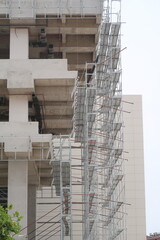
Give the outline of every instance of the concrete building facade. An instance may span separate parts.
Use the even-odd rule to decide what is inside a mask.
[[[124,155],[127,160],[125,166],[125,184],[126,192],[125,190],[126,201],[131,205],[128,205],[126,210],[127,212],[126,222],[127,230],[127,235],[129,240],[135,239],[139,240],[146,239],[146,226],[145,203],[145,195],[144,172],[144,161],[143,138],[143,123],[142,112],[143,114],[142,105],[142,96],[138,95],[125,95],[123,97],[124,103],[124,107],[126,111],[131,112],[128,114],[123,113],[124,123],[124,149],[128,152]]]
[[[51,1],[33,0],[21,1],[13,0],[9,1],[3,0],[0,4],[0,45],[0,110],[0,189],[3,196],[2,204],[12,203],[15,209],[23,215],[21,236],[15,238],[41,239],[70,240],[76,239],[91,240],[113,239],[120,240],[127,240],[126,225],[126,210],[129,200],[125,198],[124,150],[123,141],[122,94],[121,71],[121,0],[104,1],[94,0],[57,0]],[[132,234],[129,220],[127,220],[130,234]],[[127,137],[125,142],[129,143]],[[131,239],[129,234],[127,239]]]

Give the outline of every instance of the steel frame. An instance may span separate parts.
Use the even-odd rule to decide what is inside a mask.
[[[58,179],[59,177],[58,183],[54,185],[57,189],[56,192],[60,195],[61,213],[61,223],[60,240],[71,240],[73,239],[72,234],[72,180],[71,161],[71,157],[72,159],[71,152],[71,139],[70,135],[59,135],[61,136],[57,136],[53,137],[54,150],[54,154],[53,167],[55,168],[55,172],[59,172]],[[54,181],[58,181],[56,179],[56,175],[54,173]],[[58,166],[57,170],[56,166]]]
[[[85,73],[85,82],[79,84],[76,89],[75,94],[75,138],[78,141],[82,141],[82,156],[84,168],[83,179],[84,177],[84,186],[83,191],[84,195],[83,200],[85,203],[84,207],[83,226],[83,240],[100,240],[109,239],[124,240],[126,235],[125,220],[125,196],[123,147],[123,133],[122,100],[121,65],[120,53],[121,47],[120,31],[121,19],[121,0],[105,0],[105,6],[101,24],[99,30],[99,41],[97,49],[97,53],[98,63],[87,63]],[[88,72],[92,65],[92,71]]]

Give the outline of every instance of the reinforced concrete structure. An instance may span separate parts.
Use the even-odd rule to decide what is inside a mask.
[[[125,220],[127,203],[125,198],[124,153],[122,106],[121,59],[121,0],[44,0],[0,0],[0,121],[0,182],[1,204],[13,203],[15,209],[23,215],[21,236],[15,236],[18,239],[27,237],[29,240],[38,239],[72,240],[76,239],[91,240],[123,240],[127,239]]]

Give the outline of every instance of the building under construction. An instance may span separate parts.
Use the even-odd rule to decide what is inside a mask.
[[[125,200],[125,185],[124,164],[126,160],[125,156],[123,131],[124,127],[123,114],[130,114],[122,107],[122,103],[132,104],[128,101],[122,100],[121,63],[121,12],[121,0],[4,0],[0,0],[0,204],[6,206],[7,202],[13,204],[15,209],[23,216],[21,236],[13,236],[17,239],[42,240],[52,239],[59,240],[119,240],[132,239],[127,237],[126,216],[126,210],[130,204]],[[143,234],[139,239],[143,240]]]

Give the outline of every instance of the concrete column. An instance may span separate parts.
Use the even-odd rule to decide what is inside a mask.
[[[11,95],[9,98],[9,121],[14,122],[28,122],[28,97],[23,95],[24,96],[18,95]]]
[[[12,28],[10,31],[10,59],[28,59],[29,53],[29,38],[28,29],[16,28]]]
[[[8,204],[13,204],[14,208],[13,211],[18,210],[23,217],[23,218],[21,221],[21,223],[22,227],[26,227],[28,224],[27,218],[28,200],[28,162],[26,161],[20,162],[13,161],[9,161],[8,164]],[[27,235],[27,229],[24,229],[21,234]]]
[[[21,235],[27,235],[27,230],[28,220],[28,161],[24,161],[18,160],[20,161],[8,161],[8,204],[13,204],[14,208],[13,211],[18,210],[23,217],[21,224],[22,228],[26,228],[21,232]],[[10,59],[28,59],[28,54],[29,44],[28,29],[22,29],[14,28],[10,30]],[[9,100],[9,122],[28,122],[28,100],[26,95],[20,95],[10,95]],[[17,235],[16,239],[21,239]],[[16,76],[15,79],[16,82]],[[23,78],[22,81],[23,83]]]
[[[36,221],[35,223],[36,219],[36,185],[29,185],[28,188],[28,227],[29,225],[28,230],[28,240],[33,239],[35,238],[36,232],[35,230],[33,233],[29,234],[31,232],[36,229]],[[34,223],[31,225],[29,224]]]
[[[28,29],[15,28],[11,28],[10,31],[10,59],[28,59],[29,45],[29,36]],[[28,101],[27,96],[23,95],[11,95],[9,98],[9,121],[27,122],[28,120]],[[22,81],[23,83],[23,79],[22,77]]]

